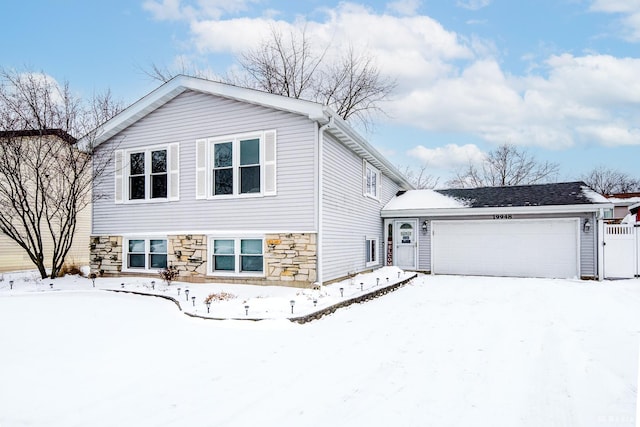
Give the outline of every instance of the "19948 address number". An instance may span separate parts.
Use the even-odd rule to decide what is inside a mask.
[[[512,219],[512,215],[510,214],[496,214],[498,215],[493,215],[493,219],[497,220],[508,219]]]

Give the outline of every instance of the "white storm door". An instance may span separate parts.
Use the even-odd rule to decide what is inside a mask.
[[[403,269],[416,269],[417,239],[417,220],[405,220],[403,221],[394,221],[394,240],[395,250],[394,265]]]

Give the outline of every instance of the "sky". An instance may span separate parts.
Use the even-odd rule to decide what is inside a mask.
[[[386,114],[377,117],[372,129],[358,129],[362,135],[401,169],[426,167],[426,173],[440,179],[439,186],[471,162],[480,162],[486,153],[505,143],[525,149],[539,161],[557,162],[560,166],[559,181],[575,180],[597,167],[608,167],[640,179],[640,0],[452,0],[340,1],[213,0],[33,0],[1,3],[0,14],[7,17],[0,28],[0,68],[42,72],[61,82],[66,81],[78,95],[87,97],[107,89],[128,105],[160,85],[146,74],[153,64],[175,70],[182,64],[220,76],[237,67],[236,56],[260,43],[273,25],[285,32],[304,26],[315,46],[351,46],[374,57],[381,74],[398,82],[391,99],[381,105]]]

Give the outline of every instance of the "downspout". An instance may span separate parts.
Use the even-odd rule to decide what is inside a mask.
[[[334,122],[334,117],[331,115],[328,122],[319,128],[318,137],[318,215],[317,234],[316,251],[317,275],[317,283],[321,288],[323,284],[323,269],[322,265],[323,255],[323,139],[325,130],[333,126]]]

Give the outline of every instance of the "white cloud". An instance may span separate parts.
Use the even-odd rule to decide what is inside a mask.
[[[445,28],[431,17],[422,15],[398,16],[378,12],[359,4],[344,2],[333,8],[326,8],[313,11],[314,19],[293,21],[277,20],[278,11],[271,10],[258,17],[215,18],[223,14],[238,11],[247,6],[249,0],[236,2],[215,0],[186,3],[175,0],[148,0],[145,6],[158,8],[153,16],[189,16],[194,56],[211,53],[236,54],[257,45],[275,25],[285,33],[297,26],[304,26],[312,42],[318,46],[351,44],[355,47],[365,49],[376,58],[382,75],[395,77],[399,83],[394,98],[384,106],[394,123],[413,126],[436,132],[460,133],[469,134],[495,144],[509,143],[561,149],[583,142],[596,142],[606,146],[639,144],[640,111],[640,59],[597,54],[578,56],[567,54],[551,56],[530,69],[526,75],[513,75],[505,71],[493,42],[474,37],[464,37]],[[591,9],[631,14],[640,9],[639,0],[629,1],[597,0]],[[389,10],[410,12],[417,3],[410,0],[389,3]],[[473,3],[477,6],[490,4],[485,1]],[[324,59],[332,60],[331,53]]]
[[[146,0],[143,4],[143,8],[151,13],[156,20],[194,20],[206,18],[207,19],[219,19],[226,14],[242,12],[248,9],[248,5],[259,0],[187,0]]]
[[[397,0],[399,1],[394,1],[387,4],[387,9],[391,11],[400,15],[415,15],[417,11],[421,4],[421,0]]]
[[[640,11],[640,0],[594,0],[590,6],[590,10],[610,13],[632,13]]]
[[[479,149],[476,145],[472,144],[461,145],[453,144],[448,144],[443,147],[431,148],[427,148],[421,145],[415,147],[406,153],[410,156],[419,159],[421,163],[426,165],[430,168],[439,169],[452,169],[465,166],[471,163],[475,164],[479,163],[485,158],[486,154]]]
[[[435,131],[458,131],[477,135],[490,142],[540,146],[556,149],[569,147],[580,141],[588,141],[597,134],[579,130],[596,128],[603,129],[614,120],[618,120],[618,128],[634,129],[640,126],[640,82],[635,76],[640,75],[640,59],[611,57],[607,55],[593,55],[580,57],[562,55],[550,57],[545,63],[547,76],[533,75],[521,77],[506,75],[495,60],[486,59],[473,62],[457,76],[446,75],[428,85],[415,89],[391,105],[392,115],[407,123]],[[600,131],[596,141],[604,145],[640,144],[637,132],[608,132]]]
[[[625,39],[632,42],[640,42],[640,0],[594,0],[589,9],[594,12],[598,12],[623,15],[620,20],[621,36]]]
[[[492,0],[468,0],[464,1],[460,0],[456,2],[456,6],[471,10],[478,10],[485,7],[489,6],[491,4]]]
[[[577,129],[584,137],[591,141],[599,143],[605,146],[636,145],[640,145],[640,128],[629,128],[627,123],[621,123],[604,124],[589,126],[583,126]]]

